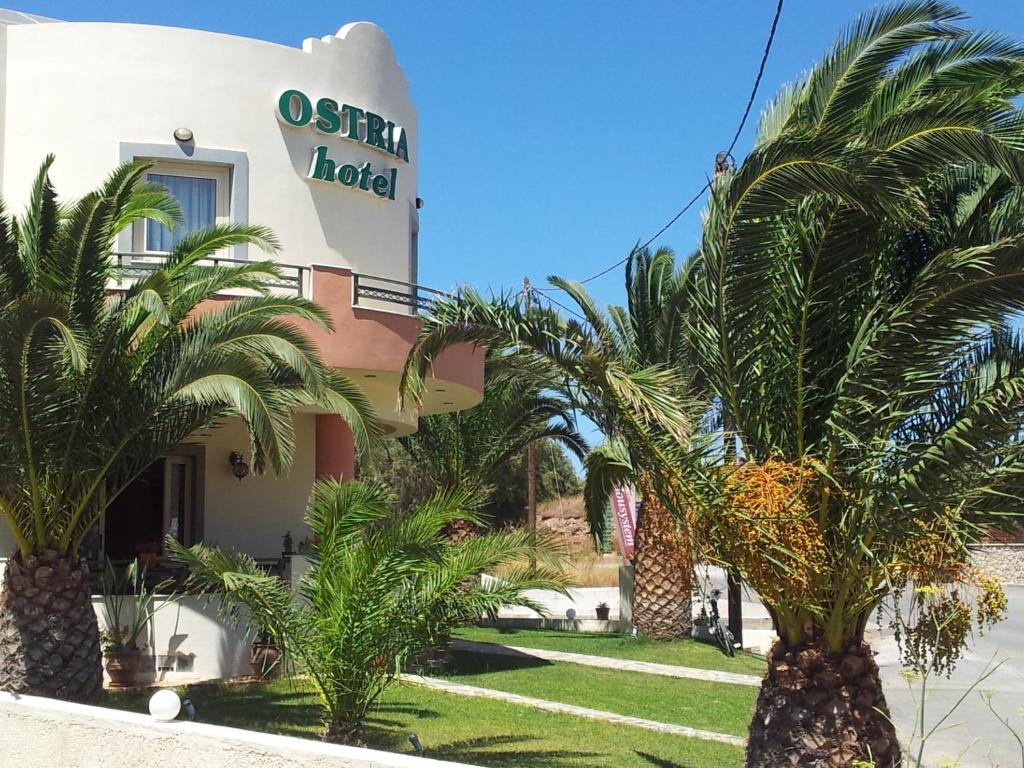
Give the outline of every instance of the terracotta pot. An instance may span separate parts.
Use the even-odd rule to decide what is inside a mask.
[[[141,651],[136,648],[123,648],[105,652],[105,667],[110,680],[110,688],[126,688],[134,686],[140,663]]]
[[[138,554],[138,559],[141,565],[147,568],[155,563],[159,557],[158,553],[152,552],[143,552]]]
[[[271,642],[255,641],[252,645],[250,657],[250,662],[253,672],[254,677],[259,678],[265,677],[275,666],[279,660],[282,653],[276,644]]]
[[[605,607],[598,606],[596,609],[596,616],[598,620],[606,621],[609,620],[610,612],[610,606],[603,606]]]

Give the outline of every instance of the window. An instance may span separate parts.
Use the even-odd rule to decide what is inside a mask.
[[[185,235],[204,227],[229,221],[229,204],[230,172],[229,167],[194,163],[157,163],[147,174],[147,181],[166,187],[179,203],[184,221],[172,230],[157,222],[148,220],[137,225],[133,234],[133,251],[138,252],[163,253],[170,252]]]

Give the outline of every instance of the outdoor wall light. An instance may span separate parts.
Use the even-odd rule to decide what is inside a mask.
[[[167,689],[161,689],[152,695],[148,702],[148,706],[151,716],[159,721],[166,722],[173,720],[177,717],[181,708],[181,701],[179,697],[173,690]]]
[[[176,129],[173,134],[175,139],[181,142],[188,142],[193,140],[194,136],[192,129],[181,127]]]
[[[234,450],[228,458],[232,468],[232,474],[240,481],[248,475],[250,469],[248,464],[246,463],[242,454]]]
[[[425,203],[423,199],[419,197],[418,196],[415,200],[415,207],[417,210],[423,208]]]

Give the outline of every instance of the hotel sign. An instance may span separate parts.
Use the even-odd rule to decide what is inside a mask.
[[[406,130],[380,115],[350,104],[342,104],[331,98],[320,98],[315,103],[301,91],[290,89],[280,93],[277,109],[278,119],[288,126],[300,128],[310,126],[319,133],[355,142],[409,163],[409,154]],[[397,181],[397,168],[376,172],[370,161],[359,165],[338,163],[330,157],[329,147],[324,143],[314,148],[307,178],[361,190],[389,200],[395,200]]]
[[[634,504],[629,489],[622,486],[615,486],[610,495],[610,500],[612,511],[618,530],[623,556],[628,560],[632,561],[634,555],[635,545],[636,521]]]

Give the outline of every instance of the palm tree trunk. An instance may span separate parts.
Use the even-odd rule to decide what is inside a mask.
[[[864,643],[852,645],[843,653],[831,653],[817,646],[789,650],[777,640],[771,653],[749,732],[746,768],[777,768],[781,766],[800,768],[851,768],[858,759],[877,768],[894,768],[901,763],[900,747],[882,690],[878,669],[868,645]]]
[[[352,723],[351,721],[338,719],[327,722],[323,737],[323,741],[327,743],[359,747],[368,746],[363,738],[362,723]]]
[[[82,701],[95,699],[102,691],[102,659],[97,618],[92,606],[86,561],[77,555],[62,557],[54,550],[46,550],[24,558],[17,552],[7,562],[0,591],[0,690]]]
[[[689,551],[676,521],[656,498],[650,485],[642,480],[638,485],[644,499],[637,532],[634,560],[634,591],[633,622],[639,632],[646,636],[667,640],[689,637],[692,630],[692,584]]]

